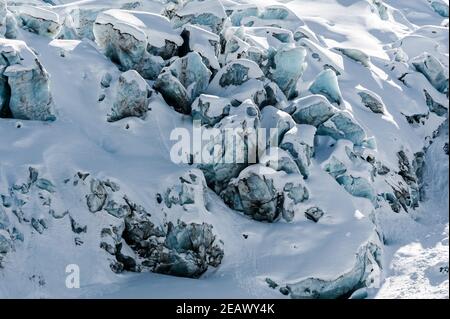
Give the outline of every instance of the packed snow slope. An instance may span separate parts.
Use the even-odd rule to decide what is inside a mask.
[[[448,298],[448,93],[449,39],[448,0],[260,0],[50,0],[0,0],[0,298],[411,298]],[[229,129],[237,129],[248,154],[257,149],[250,136],[254,130],[269,132],[253,160],[222,162],[240,154],[231,141],[222,139]],[[207,133],[219,132],[205,142],[206,150],[195,150],[198,125]],[[214,162],[195,161],[200,153],[212,156]],[[192,141],[181,144],[180,138],[187,135]]]

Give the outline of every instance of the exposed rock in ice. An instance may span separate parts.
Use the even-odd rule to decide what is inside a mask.
[[[316,132],[316,128],[314,126],[303,124],[297,125],[290,129],[284,136],[281,142],[280,147],[290,153],[304,178],[308,178],[309,174],[309,167],[311,164],[311,159],[314,153],[314,137]]]
[[[192,115],[194,120],[200,120],[202,125],[206,125],[213,126],[226,116],[230,114],[231,105],[230,100],[226,98],[222,98],[215,96],[211,95],[201,94],[192,104]]]
[[[154,84],[155,89],[162,93],[167,103],[172,106],[178,111],[182,113],[189,114],[191,113],[191,104],[200,94],[204,92],[208,86],[210,77],[212,73],[204,64],[200,55],[196,52],[190,52],[184,57],[175,59],[170,66],[164,68]]]
[[[361,145],[366,138],[366,134],[362,127],[358,124],[348,112],[341,112],[336,114],[329,119],[318,127],[317,132],[318,135],[326,135],[331,137],[336,140],[343,139],[347,139],[351,141],[357,145]]]
[[[325,213],[324,214],[323,210],[318,207],[309,207],[305,212],[305,217],[310,220],[314,221],[316,223],[322,218]]]
[[[386,108],[380,97],[371,91],[365,90],[366,91],[362,91],[358,92],[358,94],[361,98],[363,105],[368,108],[373,112],[375,113],[384,114],[386,109]]]
[[[58,14],[52,11],[39,7],[24,5],[25,6],[14,7],[14,11],[17,17],[18,25],[23,28],[37,34],[53,38],[59,33],[61,27],[60,20]]]
[[[315,79],[311,85],[309,89],[311,93],[324,95],[331,103],[335,103],[340,106],[343,101],[336,74],[333,70],[328,69],[322,71]]]
[[[119,78],[116,90],[115,89],[116,94],[113,105],[112,112],[108,117],[108,121],[113,122],[126,117],[136,116],[134,117],[142,117],[147,113],[149,100],[151,96],[152,92],[145,80],[133,69],[122,74]]]
[[[216,0],[191,0],[186,2],[178,9],[174,13],[172,20],[176,27],[180,27],[188,23],[207,27],[213,32],[218,34],[222,29],[225,20],[227,16],[220,1]]]
[[[439,92],[444,93],[448,93],[449,82],[449,78],[447,70],[443,66],[440,61],[433,56],[425,52],[422,55],[418,56],[411,60],[412,65],[416,68],[416,70],[424,75],[428,80]]]
[[[53,108],[53,104],[49,86],[49,76],[37,57],[27,46],[23,41],[0,39],[0,79],[0,99],[0,108],[3,107],[2,113],[6,111],[14,118],[28,120],[37,120],[46,121],[55,119]]]
[[[324,96],[320,95],[312,95],[297,99],[293,101],[293,106],[295,110],[292,116],[297,123],[302,124],[309,124],[317,127],[328,120],[334,115],[340,111],[331,104]]]
[[[305,59],[306,55],[306,50],[302,47],[286,47],[279,48],[276,52],[273,52],[269,59],[271,62],[269,65],[269,77],[276,83],[285,94],[288,99],[296,97],[297,93],[297,82],[302,75],[306,67]]]

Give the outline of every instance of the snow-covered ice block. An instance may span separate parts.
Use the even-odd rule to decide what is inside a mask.
[[[168,59],[174,55],[183,43],[183,39],[172,27],[169,20],[165,17],[155,14],[143,12],[129,11],[112,9],[101,13],[96,18],[93,30],[96,42],[106,55],[114,61],[119,63],[125,71],[132,69],[137,70],[144,78],[155,79],[160,72],[164,64],[163,59]]]
[[[116,94],[111,114],[108,117],[108,121],[112,122],[127,117],[135,116],[136,117],[142,117],[147,113],[149,101],[152,91],[144,79],[133,69],[122,74],[119,78],[116,90]]]
[[[60,20],[58,14],[54,12],[41,7],[31,6],[27,5],[22,6],[14,7],[14,11],[16,15],[19,26],[34,33],[45,36],[53,38],[59,33],[61,26]]]
[[[280,143],[283,138],[284,134],[290,130],[291,128],[295,127],[296,123],[289,114],[270,105],[268,105],[262,109],[261,114],[261,128],[264,128],[266,131],[266,141],[267,147],[271,145],[276,146]]]
[[[300,124],[309,124],[317,127],[329,119],[334,115],[340,111],[330,103],[324,96],[320,95],[311,95],[305,97],[294,100],[292,104],[295,110],[292,115],[295,121]]]
[[[309,174],[309,167],[311,164],[311,159],[314,153],[314,138],[317,130],[315,126],[304,124],[298,124],[290,129],[284,136],[280,144],[280,147],[290,153],[304,178],[308,178]]]
[[[232,102],[240,103],[250,98],[258,105],[262,104],[266,98],[266,94],[263,81],[264,77],[264,74],[256,63],[250,60],[244,59],[240,59],[229,63],[218,71],[211,81],[207,89],[207,93],[232,99]]]
[[[206,125],[213,126],[226,116],[230,114],[231,104],[230,100],[226,98],[221,98],[213,95],[201,94],[192,104],[192,115],[194,120],[200,120],[202,125]]]
[[[223,6],[219,0],[189,0],[180,6],[174,13],[172,20],[176,27],[180,27],[188,23],[203,26],[209,28],[209,30],[217,34],[221,32],[224,23],[227,16]]]
[[[183,25],[183,31],[181,35],[185,41],[184,46],[191,51],[199,53],[202,57],[205,65],[209,68],[216,70],[220,70],[220,65],[218,60],[218,56],[220,52],[220,40],[219,36],[200,27],[195,25],[188,25]]]
[[[441,0],[435,0],[430,3],[430,4],[434,11],[440,15],[445,18],[448,18],[449,16],[449,8],[448,4]]]
[[[262,8],[258,16],[246,16],[241,19],[241,25],[256,27],[270,26],[279,27],[293,31],[294,31],[305,24],[297,15],[284,5],[280,4],[281,5],[268,5]]]
[[[232,8],[232,12],[229,16],[231,22],[233,26],[239,26],[243,25],[242,20],[247,17],[256,17],[260,15],[260,9],[255,5],[247,4],[249,5],[239,5],[234,8]]]
[[[292,220],[293,216],[293,211],[291,206],[288,212],[282,213],[285,207],[285,200],[290,196],[296,205],[308,199],[308,190],[302,185],[300,176],[288,175],[284,172],[278,172],[269,167],[258,165],[251,165],[240,173],[238,178],[232,180],[226,189],[221,192],[221,196],[230,207],[245,214],[256,220],[260,221],[275,222],[281,215],[288,221]]]
[[[4,80],[0,82],[0,93],[2,96],[0,99],[3,103],[0,107],[6,108],[13,118],[28,120],[37,120],[46,121],[55,119],[53,101],[49,85],[49,75],[37,57],[29,47],[23,41],[0,39],[0,75]],[[3,102],[10,100],[7,105]]]
[[[203,152],[207,151],[211,156],[210,160],[202,158],[202,163],[197,166],[203,171],[208,184],[212,189],[218,193],[227,186],[229,181],[237,176],[247,166],[257,161],[258,144],[255,133],[260,127],[260,119],[261,115],[258,107],[249,99],[237,106],[232,106],[228,115],[214,126],[214,133],[218,130],[220,134],[213,134],[214,138],[207,143],[203,148]]]
[[[384,114],[386,110],[386,108],[382,100],[378,95],[371,91],[367,90],[363,90],[358,92],[358,94],[361,98],[361,100],[362,104],[373,112],[375,113]]]
[[[154,88],[161,92],[168,104],[173,106],[178,111],[182,113],[189,114],[191,113],[191,103],[202,93],[204,93],[208,85],[212,73],[204,64],[201,56],[196,52],[190,52],[184,57],[175,59],[170,65],[162,70],[155,83]]]
[[[449,84],[449,80],[448,71],[444,67],[440,61],[433,56],[425,52],[422,55],[418,56],[411,60],[411,64],[415,67],[417,71],[423,74],[428,80],[439,92],[444,93],[448,93]]]
[[[297,93],[297,83],[306,68],[305,58],[307,51],[302,47],[292,47],[286,46],[279,49],[269,58],[272,63],[269,69],[269,76],[280,88],[284,93],[288,99],[296,97]]]
[[[324,135],[332,137],[336,140],[343,139],[347,139],[351,141],[356,145],[361,145],[366,138],[366,134],[364,130],[354,119],[349,112],[344,111],[336,114],[329,119],[318,127],[317,132],[318,135]]]
[[[327,69],[320,72],[314,80],[309,89],[311,93],[324,95],[330,102],[339,105],[341,105],[343,101],[342,95],[339,86],[337,77],[335,72],[331,69]]]
[[[282,149],[277,147],[272,147],[267,150],[264,153],[260,158],[259,161],[260,164],[271,168],[277,171],[283,171],[289,174],[296,174],[301,175],[300,171],[297,165],[292,157],[289,153]]]
[[[358,49],[352,48],[337,48],[335,49],[351,59],[360,63],[365,67],[369,67],[370,59],[370,58],[367,54],[362,51]]]

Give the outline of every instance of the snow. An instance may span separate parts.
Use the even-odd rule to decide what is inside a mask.
[[[267,128],[285,122],[298,121],[301,141],[314,147],[308,178],[254,164],[240,173],[241,177],[252,172],[271,176],[278,186],[291,182],[304,183],[311,197],[297,205],[292,221],[260,222],[229,208],[214,190],[195,191],[195,204],[176,205],[170,210],[158,204],[157,196],[177,184],[193,166],[172,163],[170,152],[175,142],[169,138],[174,129],[192,130],[192,116],[176,113],[156,91],[150,96],[146,117],[127,117],[112,123],[107,121],[116,87],[106,88],[99,84],[108,72],[114,84],[123,73],[89,40],[54,40],[18,29],[18,40],[0,39],[0,50],[5,57],[14,50],[21,52],[21,67],[34,66],[36,57],[48,73],[58,120],[50,122],[0,118],[0,195],[9,194],[9,188],[26,182],[30,165],[38,169],[39,177],[51,181],[56,189],[51,201],[56,214],[70,210],[70,215],[81,225],[87,225],[87,233],[73,234],[69,217],[53,218],[41,205],[39,192],[47,196],[48,192],[35,188],[24,196],[30,199],[24,210],[30,217],[48,220],[48,228],[41,234],[28,223],[19,223],[11,210],[0,205],[0,225],[4,223],[2,208],[23,236],[0,262],[0,297],[38,298],[73,297],[126,298],[288,298],[265,283],[267,276],[281,286],[299,287],[313,277],[332,281],[340,276],[354,272],[359,265],[356,255],[371,243],[382,249],[381,269],[375,270],[373,284],[355,294],[372,298],[448,298],[448,201],[448,157],[443,150],[449,136],[444,133],[433,138],[433,134],[446,118],[430,111],[424,96],[425,89],[435,102],[448,109],[448,98],[433,87],[427,78],[412,66],[413,58],[427,52],[448,68],[448,28],[441,26],[445,18],[433,10],[429,1],[385,0],[386,12],[381,14],[373,1],[309,0],[278,1],[274,0],[228,1],[194,1],[180,9],[182,14],[216,13],[217,4],[229,9],[258,7],[256,16],[241,17],[243,41],[264,52],[282,44],[272,35],[276,28],[288,37],[290,47],[305,47],[307,67],[296,85],[299,96],[281,111],[272,105],[261,106],[261,113],[248,122],[236,115],[220,119],[228,103],[241,102],[260,93],[269,80],[265,66],[231,54],[225,58],[209,49],[209,40],[217,40],[218,36],[198,26],[182,26],[192,32],[192,49],[208,60],[214,75],[200,97],[211,104],[205,115],[236,127],[243,123]],[[110,268],[111,256],[99,247],[101,230],[106,227],[119,226],[119,219],[102,210],[94,214],[86,208],[84,185],[74,189],[72,182],[76,172],[89,172],[92,178],[109,179],[121,185],[120,195],[125,194],[148,210],[155,225],[178,220],[211,224],[215,235],[224,242],[224,258],[220,267],[210,267],[199,279],[181,278],[147,272],[114,274]],[[129,0],[60,0],[55,7],[39,1],[26,1],[37,11],[55,12],[63,18],[75,7],[99,12],[97,23],[111,23],[119,30],[157,47],[163,47],[166,39],[182,46],[181,29],[173,30],[170,19],[160,16],[166,5],[163,1],[135,1],[138,6],[130,11],[120,9]],[[403,150],[412,163],[415,153],[423,151],[427,147],[422,183],[425,197],[418,208],[394,213],[386,200],[377,202],[352,195],[347,185],[341,185],[325,169],[333,157],[344,164],[347,176],[364,179],[378,194],[390,192],[400,179],[397,152]],[[376,147],[369,149],[363,143],[317,135],[316,130],[324,122],[338,130],[331,117],[342,113],[359,125],[365,137],[373,138]],[[342,105],[337,109],[323,95],[312,95],[308,90],[315,77],[325,69],[336,71]],[[362,105],[358,92],[369,92],[384,102],[385,114],[375,114]],[[220,86],[221,77],[236,63],[249,69],[243,78],[235,78],[237,85]],[[81,272],[81,289],[66,289],[66,266],[77,264]],[[365,53],[371,61],[364,66],[336,52],[333,48],[353,48]],[[316,223],[306,218],[304,212],[315,205],[326,214]],[[135,72],[126,72],[126,80],[138,83],[140,89],[151,87],[154,82],[142,80]],[[10,232],[0,229],[0,256],[10,242]],[[387,175],[372,175],[378,161],[391,169]],[[288,8],[285,19],[273,19],[280,11],[267,12],[268,8]],[[406,116],[421,115],[423,123],[408,123]],[[308,37],[291,41],[299,29]],[[238,31],[236,26],[226,30],[232,34]],[[315,105],[321,106],[315,115],[311,109]],[[375,158],[374,164],[366,161],[371,155]],[[132,255],[131,248],[123,250]]]
[[[112,9],[103,12],[99,14],[96,20],[96,23],[103,24],[111,24],[118,30],[123,33],[129,34],[136,38],[137,40],[144,41],[148,40],[152,45],[160,48],[164,46],[166,40],[172,41],[178,45],[182,45],[182,39],[172,28],[168,19],[159,15],[150,13],[134,11]]]
[[[35,18],[52,21],[56,23],[59,23],[59,16],[55,12],[42,8],[25,5],[24,6],[14,7],[14,11],[20,12],[21,14],[25,14]]]

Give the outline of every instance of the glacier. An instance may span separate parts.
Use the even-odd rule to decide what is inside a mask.
[[[369,298],[448,298],[448,138],[448,0],[268,0],[86,0],[0,0],[0,298]],[[74,266],[80,270],[80,289],[66,288],[67,270]]]

